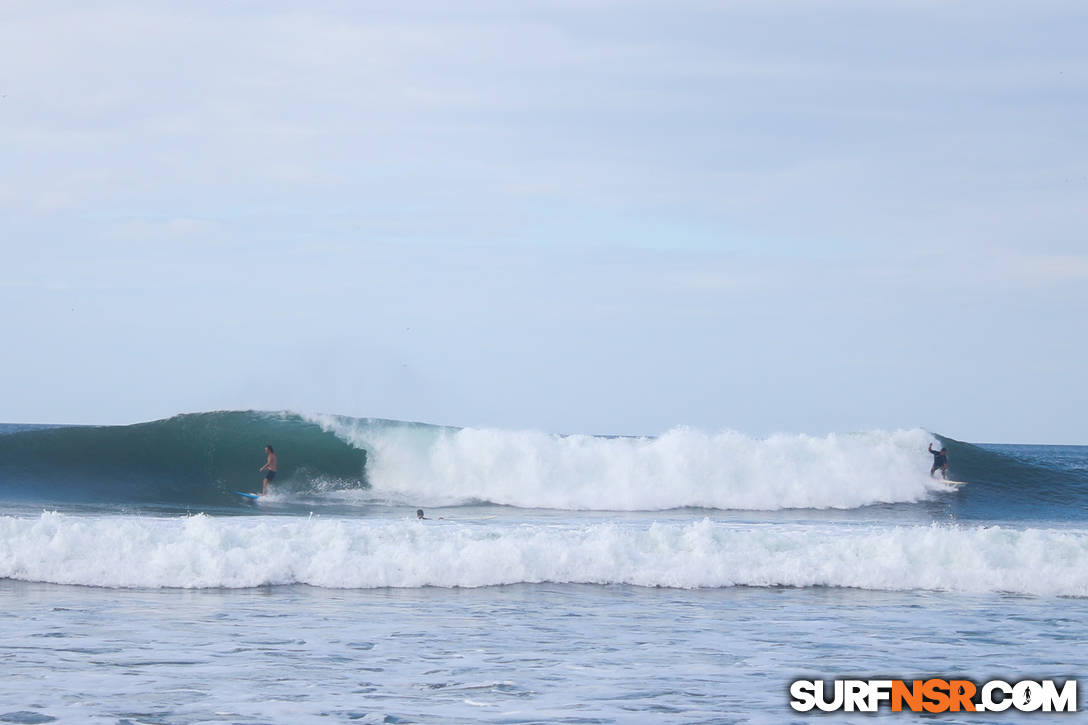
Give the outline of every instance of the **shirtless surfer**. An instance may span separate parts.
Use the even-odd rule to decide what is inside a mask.
[[[268,457],[266,462],[258,471],[267,471],[263,483],[262,496],[267,495],[269,483],[274,479],[277,471],[277,457],[271,445],[265,445],[265,451]]]
[[[936,471],[940,470],[944,479],[947,480],[947,450],[943,446],[939,451],[935,451],[930,442],[928,450],[934,457],[934,461],[930,472],[931,478]]]

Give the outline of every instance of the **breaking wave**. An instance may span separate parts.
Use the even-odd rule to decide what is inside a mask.
[[[802,526],[713,522],[536,524],[264,517],[77,517],[45,512],[38,518],[0,517],[0,578],[106,587],[234,588],[294,584],[331,588],[420,587],[477,587],[529,582],[620,584],[655,587],[710,588],[739,586],[838,587],[891,590],[934,590],[1088,596],[1088,531],[948,526]]]
[[[956,493],[957,516],[974,511],[996,520],[1047,509],[1035,518],[1056,518],[1088,508],[1088,475],[1081,469],[1058,470],[999,451],[955,441],[919,429],[832,434],[824,436],[778,434],[760,439],[733,431],[709,432],[680,427],[652,437],[560,435],[531,431],[451,427],[373,419],[249,411],[200,413],[126,426],[70,426],[0,432],[0,497],[50,502],[166,503],[200,507],[238,504],[231,491],[259,489],[264,444],[272,444],[279,454],[280,472],[274,488],[281,501],[297,498],[350,508],[385,503],[430,507],[480,503],[565,510],[648,511],[684,508],[766,510],[789,509],[852,509],[875,504],[901,504],[931,499],[950,490],[929,477],[928,443],[939,441],[949,447],[952,477],[972,484]]]

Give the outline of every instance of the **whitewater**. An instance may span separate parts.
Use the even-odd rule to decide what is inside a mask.
[[[529,582],[608,584],[686,588],[744,586],[831,586],[894,590],[925,589],[973,592],[989,591],[1088,597],[1088,533],[1057,530],[935,525],[904,527],[713,523],[708,517],[693,523],[538,523],[427,521],[369,522],[346,520],[259,518],[236,522],[202,515],[170,519],[135,517],[84,518],[44,512],[39,518],[0,518],[0,577],[31,581],[113,587],[249,587],[295,584],[332,588],[437,587],[482,587]]]
[[[681,427],[655,437],[608,437],[470,428],[457,429],[402,426],[322,416],[305,416],[338,436],[371,452],[370,480],[375,491],[405,500],[417,500],[433,505],[453,505],[478,501],[522,507],[579,510],[646,511],[685,507],[728,509],[852,508],[878,502],[917,501],[938,488],[917,460],[931,437],[921,429],[888,433],[880,431],[821,437],[782,434],[758,440],[731,430],[712,434]]]
[[[763,436],[680,427],[653,436],[629,437],[475,428],[292,412],[214,411],[125,426],[0,426],[0,652],[7,664],[0,688],[0,721],[176,724],[206,722],[781,722],[792,717],[784,697],[790,680],[863,674],[1076,677],[1088,664],[1081,645],[1088,632],[1088,447],[976,445],[919,428]],[[271,495],[252,505],[232,492],[259,489],[264,444],[274,445],[282,463]],[[949,449],[950,476],[967,484],[953,489],[930,477],[930,443]]]

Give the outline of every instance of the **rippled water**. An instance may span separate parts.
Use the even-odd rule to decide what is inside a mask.
[[[118,590],[0,581],[0,716],[16,722],[153,723],[464,722],[468,723],[711,722],[773,723],[811,720],[789,710],[787,688],[791,679],[866,676],[1073,677],[1087,670],[1088,601],[1082,599],[814,588],[745,588],[680,590],[617,586],[528,584],[470,589],[323,590],[299,585],[237,590]],[[993,722],[1012,722],[1015,717],[993,715]],[[913,716],[883,713],[901,722]],[[973,714],[962,722],[988,722]]]
[[[441,480],[423,475],[415,488],[285,488],[254,505],[213,487],[177,487],[172,479],[96,478],[90,491],[57,474],[49,436],[121,435],[129,452],[131,431],[44,431],[37,458],[10,465],[0,505],[0,722],[183,725],[202,723],[733,723],[934,721],[903,713],[819,716],[791,711],[787,687],[794,679],[1068,679],[1088,672],[1088,447],[948,445],[966,486],[950,489],[928,478],[920,432],[866,437],[864,476],[835,475],[845,447],[856,453],[855,437],[767,442],[763,476],[708,481],[716,496],[774,497],[765,482],[794,483],[830,506],[849,488],[869,505],[837,509],[726,510],[685,507],[701,495],[691,471],[718,471],[721,452],[673,477],[639,478],[631,490],[622,476],[592,476],[602,462],[627,470],[646,450],[685,466],[700,436],[679,435],[643,444],[471,433],[450,448],[431,430],[423,460],[431,468],[455,458],[453,479],[464,483],[485,470],[481,494],[445,507],[426,496]],[[584,501],[604,493],[622,511],[522,508],[487,502],[497,496],[554,497],[564,484]],[[519,483],[543,445],[574,471],[526,494]],[[941,723],[1012,723],[1028,719],[1008,713],[941,715]],[[372,483],[409,480],[389,475],[390,457],[374,454]],[[659,495],[679,506],[665,511],[634,510]],[[1077,716],[1034,713],[1029,720],[1074,722]],[[315,447],[344,444],[313,430]],[[413,519],[418,505],[430,520]]]

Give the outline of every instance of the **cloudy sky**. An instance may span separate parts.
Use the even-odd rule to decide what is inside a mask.
[[[1088,6],[1078,2],[574,2],[52,2],[7,2],[0,9],[0,371],[0,421],[129,423],[211,408],[282,409],[568,432],[657,433],[676,425],[764,434],[920,426],[970,441],[1088,443],[1088,43]]]

